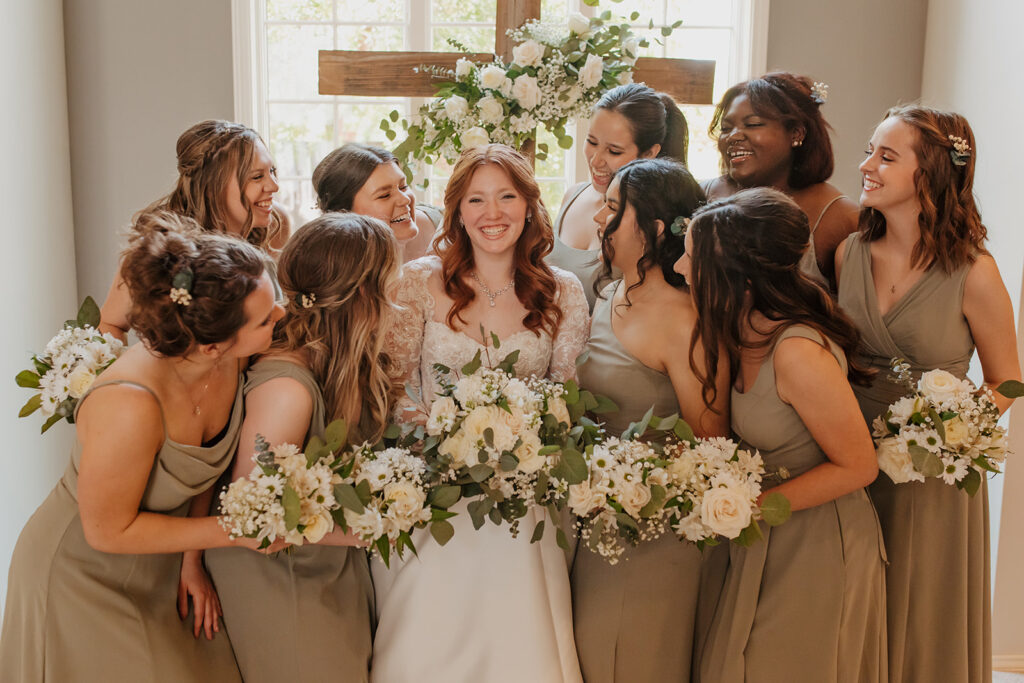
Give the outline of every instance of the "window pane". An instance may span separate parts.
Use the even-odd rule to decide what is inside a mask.
[[[283,205],[292,221],[292,228],[293,232],[307,222],[318,216],[321,212],[316,207],[316,201],[311,182],[306,178],[300,179],[280,180],[280,189],[275,197],[275,201]]]
[[[266,17],[268,21],[331,21],[333,13],[333,0],[266,0]]]
[[[733,19],[732,13],[733,3],[727,0],[672,0],[669,4],[669,21],[673,22],[680,19],[684,21],[683,26],[690,25],[719,26],[731,26]]]
[[[452,38],[460,42],[473,51],[487,53],[493,53],[495,49],[495,30],[493,26],[485,27],[452,27],[438,26],[433,29],[432,51],[451,52],[455,49],[447,43],[447,38]]]
[[[543,161],[537,161],[535,166],[537,177],[564,177],[567,172],[567,165],[566,160],[567,152],[558,146],[557,139],[542,126],[538,131],[538,144],[546,144],[548,148],[548,157]],[[575,138],[575,127],[573,123],[566,127],[567,133]]]
[[[269,99],[323,99],[329,102],[329,96],[319,96],[318,91],[318,49],[333,49],[333,28],[329,25],[285,25],[268,25],[267,34],[268,80]]]
[[[338,118],[335,123],[336,139],[339,146],[348,142],[356,142],[381,146],[389,149],[399,143],[403,138],[401,131],[395,141],[389,141],[379,126],[382,119],[389,115],[391,111],[397,108],[402,116],[406,116],[407,108],[404,102],[397,99],[394,103],[365,104],[347,103],[338,105]]]
[[[496,15],[497,0],[433,0],[431,4],[432,12],[432,19],[433,23],[454,22],[477,22],[494,24]]]
[[[689,132],[689,147],[688,152],[689,168],[693,176],[700,181],[716,177],[720,174],[719,163],[720,156],[717,147],[717,141],[709,137],[707,131],[714,109],[714,105],[684,105],[680,107],[687,120]]]
[[[337,29],[337,36],[336,49],[343,50],[374,51],[400,51],[405,49],[405,32],[402,26],[370,26],[340,25]]]
[[[541,20],[546,23],[563,23],[567,22],[569,12],[567,0],[542,0],[541,5]],[[573,2],[573,10],[575,11],[577,3]]]
[[[338,11],[338,20],[348,22],[406,22],[407,5],[406,0],[339,0]],[[424,0],[411,0],[415,2],[421,2]]]
[[[270,103],[269,108],[269,141],[270,149],[281,177],[300,176],[311,176],[312,170],[322,157],[331,150],[334,132],[333,127],[333,104],[284,104]]]
[[[730,44],[732,29],[690,29],[680,28],[673,32],[671,36],[665,39],[667,57],[712,60],[716,60],[714,91],[717,95],[724,92],[729,86],[730,59],[731,53]]]
[[[548,180],[544,181],[540,181],[541,197],[550,215],[550,219],[553,225],[560,207],[561,201],[567,189],[567,183],[562,180]]]
[[[625,0],[606,7],[602,6],[598,8],[598,14],[609,8],[615,16],[628,16],[635,11],[639,13],[638,22],[643,22],[644,29],[652,19],[656,26],[664,24],[664,2],[660,0]],[[728,2],[728,0],[701,0],[705,2],[712,2],[717,3]],[[669,5],[673,5],[678,0],[670,0]],[[656,35],[661,35],[656,30]]]

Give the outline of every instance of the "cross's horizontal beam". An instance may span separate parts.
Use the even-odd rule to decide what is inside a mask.
[[[414,72],[417,67],[429,65],[452,69],[461,56],[476,62],[490,62],[494,56],[486,53],[465,55],[457,53],[417,52],[373,52],[320,50],[319,55],[319,94],[328,95],[434,97],[438,78],[426,72]],[[671,95],[676,101],[691,104],[712,104],[715,61],[699,60],[651,58],[641,57],[637,62],[634,79]]]

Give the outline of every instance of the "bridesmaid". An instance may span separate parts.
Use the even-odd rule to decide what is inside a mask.
[[[790,195],[811,222],[812,248],[805,257],[804,266],[807,273],[833,281],[833,257],[836,247],[857,228],[857,205],[827,181],[833,173],[834,160],[827,122],[819,111],[827,96],[827,85],[813,83],[808,77],[779,71],[738,84],[728,89],[716,108],[709,131],[712,138],[717,138],[724,175],[705,183],[704,188],[710,201],[726,197],[744,188],[772,187]]]
[[[273,197],[279,188],[271,155],[256,131],[241,124],[218,120],[207,120],[191,126],[177,140],[177,166],[179,177],[173,191],[143,211],[161,209],[192,219],[205,230],[239,236],[268,254],[276,255],[288,238],[289,224],[286,215],[273,205]],[[127,317],[132,305],[122,274],[118,271],[101,310],[100,330],[124,340],[129,328]],[[268,264],[273,278],[272,261],[268,258]]]
[[[329,153],[317,166],[311,179],[317,196],[318,207],[323,211],[347,211],[379,219],[392,229],[399,244],[402,262],[408,262],[427,254],[442,217],[440,210],[430,205],[416,205],[415,197],[394,155],[383,148],[356,143],[349,143]]]
[[[223,636],[210,642],[197,641],[176,613],[174,600],[182,551],[232,545],[256,549],[254,539],[231,540],[214,517],[186,518],[192,496],[209,488],[229,465],[239,439],[242,416],[240,364],[249,356],[267,349],[275,322],[281,317],[259,250],[238,240],[199,232],[197,224],[166,211],[139,216],[133,241],[123,256],[122,272],[133,303],[128,319],[143,342],[128,349],[81,398],[76,416],[77,441],[63,478],[27,523],[12,556],[0,651],[0,679],[25,683],[48,681],[240,681],[229,641]],[[184,270],[193,275],[186,295],[172,298],[172,284]],[[197,602],[197,619],[206,618],[209,600]]]
[[[605,93],[595,106],[584,148],[591,179],[570,188],[563,199],[554,227],[555,242],[547,262],[576,274],[583,284],[590,308],[594,308],[597,293],[596,282],[602,268],[599,232],[600,225],[594,217],[604,207],[604,195],[615,172],[627,163],[638,158],[668,158],[686,164],[688,139],[687,123],[682,113],[669,95],[655,91],[643,84],[626,84]]]
[[[937,367],[964,378],[976,345],[987,387],[996,388],[1003,380],[1020,378],[1011,301],[994,261],[984,247],[987,233],[974,200],[975,140],[968,122],[960,115],[914,105],[891,109],[873,134],[860,169],[863,175],[861,230],[842,245],[836,255],[840,304],[861,330],[864,343],[863,360],[880,370],[871,386],[856,389],[862,412],[869,424],[907,390],[888,380],[890,358],[898,357],[910,362],[916,375]],[[892,683],[932,680],[978,683],[991,680],[990,558],[987,481],[973,497],[937,479],[897,485],[881,474],[871,488],[887,543],[889,565],[886,572],[889,636],[889,678]],[[1012,401],[996,394],[996,402],[1004,412]],[[966,143],[963,154],[953,144]]]
[[[690,285],[698,313],[697,334],[705,358],[690,356],[710,397],[718,394],[714,379],[722,346],[734,380],[731,395],[731,425],[745,448],[759,450],[767,469],[785,481],[766,491],[784,494],[792,504],[792,518],[778,528],[761,527],[765,538],[746,548],[731,544],[724,576],[707,578],[722,588],[699,659],[699,677],[707,683],[802,682],[861,683],[886,680],[883,551],[876,515],[864,488],[878,472],[873,446],[848,380],[862,381],[868,376],[856,359],[846,360],[857,346],[858,331],[838,309],[826,289],[800,270],[799,262],[809,246],[809,225],[798,205],[779,191],[760,188],[740,192],[698,211],[686,237],[686,252],[676,266]]]
[[[242,439],[231,477],[244,478],[251,472],[254,439],[258,433],[272,443],[305,444],[310,436],[322,436],[327,422],[343,418],[349,426],[349,441],[378,440],[389,417],[393,389],[386,372],[380,331],[392,307],[385,292],[398,275],[397,247],[392,233],[381,221],[352,214],[327,213],[299,229],[281,253],[279,277],[287,299],[286,314],[278,326],[270,352],[259,359],[247,372]],[[373,590],[365,552],[352,546],[355,539],[337,528],[317,544],[298,546],[268,559],[228,548],[206,552],[206,561],[218,591],[241,673],[247,682],[297,680],[367,681],[371,653]],[[186,559],[199,565],[198,552]]]
[[[585,362],[578,369],[581,386],[614,399],[620,410],[608,416],[606,430],[617,436],[653,406],[656,415],[681,414],[699,436],[725,436],[728,432],[728,372],[722,371],[712,405],[704,404],[701,385],[681,349],[689,348],[697,314],[682,277],[671,269],[683,252],[683,236],[670,230],[676,218],[688,218],[705,199],[699,186],[682,164],[667,160],[636,160],[619,169],[607,188],[604,206],[594,219],[603,226],[601,246],[604,278],[616,267],[624,276],[604,288],[595,308]],[[585,680],[589,683],[609,681],[689,680],[702,553],[695,546],[680,542],[670,530],[656,541],[628,549],[621,562],[613,565],[584,545],[577,550],[572,576],[575,639]],[[700,348],[695,352],[700,366],[705,363]]]

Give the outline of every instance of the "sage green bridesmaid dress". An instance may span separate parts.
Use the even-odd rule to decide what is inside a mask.
[[[861,489],[812,508],[797,511],[781,526],[769,528],[762,524],[764,539],[746,547],[730,544],[728,563],[707,639],[700,656],[700,682],[709,683],[877,683],[886,681],[885,634],[884,552],[876,515],[866,491]],[[759,450],[769,473],[785,467],[794,478],[828,460],[794,409],[778,397],[773,362],[776,344],[789,337],[804,337],[828,347],[846,371],[845,355],[833,343],[824,344],[821,335],[806,326],[795,325],[782,332],[759,371],[755,382],[745,392],[731,391],[731,423],[744,448]]]
[[[577,185],[570,189],[567,200],[561,207],[554,223],[554,241],[553,248],[546,260],[549,264],[574,273],[581,280],[590,310],[593,311],[597,295],[594,286],[602,271],[601,249],[576,249],[565,244],[560,237],[562,226],[566,212],[590,184],[588,181]],[[622,274],[615,270],[612,275],[613,278],[620,278]]]
[[[586,683],[667,681],[684,682],[689,680],[702,556],[694,545],[680,541],[670,529],[658,539],[627,549],[615,566],[580,542],[571,574],[575,639],[583,676]],[[644,365],[622,346],[612,328],[612,296],[620,280],[605,287],[594,310],[587,359],[578,369],[580,386],[616,401],[620,411],[606,415],[608,434],[618,436],[634,421],[638,421],[653,406],[655,415],[663,416],[679,412],[678,399],[668,376]]]
[[[991,682],[990,553],[987,480],[974,497],[937,479],[896,485],[882,472],[869,489],[880,518],[888,555],[887,582],[890,682],[913,683],[920,681]],[[856,234],[846,239],[839,288],[839,304],[861,331],[865,362],[879,371],[870,387],[853,387],[868,425],[908,389],[889,380],[891,358],[901,357],[911,364],[916,379],[924,371],[939,368],[965,378],[975,345],[961,305],[969,265],[947,275],[940,267],[931,267],[885,315],[880,314],[871,267],[870,244]]]
[[[224,625],[231,636],[239,668],[246,683],[293,681],[334,681],[352,683],[367,681],[372,643],[374,600],[366,553],[361,548],[303,544],[270,557],[236,548],[211,549],[205,553],[206,565],[214,581],[224,614]],[[309,393],[314,403],[308,436],[323,435],[325,424],[325,405],[319,388],[310,370],[284,360],[260,360],[248,370],[245,394],[271,379],[288,378],[300,383]]]
[[[19,538],[12,557],[0,649],[0,680],[21,683],[51,682],[100,683],[129,680],[133,683],[241,681],[226,633],[219,633],[212,641],[192,636],[192,615],[182,622],[177,612],[177,592],[182,554],[109,554],[93,549],[85,539],[77,503],[77,485],[82,445],[76,441],[68,467],[59,483],[29,520]],[[182,445],[166,437],[158,453],[140,503],[140,510],[185,517],[193,497],[211,487],[230,464],[237,447],[242,418],[241,377],[230,420],[215,444],[200,446]],[[94,385],[81,399],[79,406],[95,391],[110,384],[132,385],[156,396],[149,387],[127,381],[112,381]]]

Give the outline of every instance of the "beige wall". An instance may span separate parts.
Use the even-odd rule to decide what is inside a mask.
[[[920,94],[927,0],[771,0],[767,61],[768,70],[785,70],[806,74],[830,86],[829,99],[822,112],[834,129],[833,139],[836,162],[832,183],[857,202],[859,196],[860,178],[857,168],[873,128],[890,105],[916,99]]]
[[[116,268],[120,232],[127,226],[133,213],[170,191],[175,179],[175,140],[191,124],[206,118],[232,118],[234,109],[230,0],[67,0],[64,4],[73,186],[76,251],[80,292],[103,299]]]

